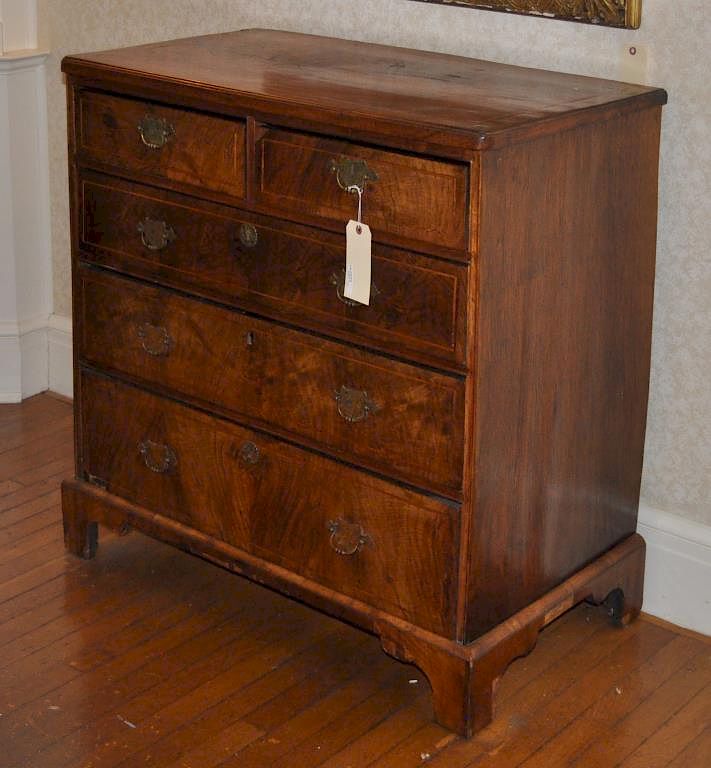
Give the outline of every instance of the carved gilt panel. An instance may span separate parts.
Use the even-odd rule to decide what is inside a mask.
[[[640,24],[642,0],[419,0],[423,2],[432,2],[520,14],[526,14],[617,27],[638,28]]]

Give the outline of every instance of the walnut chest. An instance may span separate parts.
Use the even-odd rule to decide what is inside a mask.
[[[95,553],[97,522],[158,537],[373,631],[389,653],[419,665],[431,681],[436,719],[466,736],[491,720],[493,687],[509,662],[532,648],[539,629],[581,600],[605,601],[620,622],[637,615],[641,602],[645,543],[635,534],[647,406],[654,269],[661,90],[394,48],[273,31],[249,30],[64,59],[68,83],[75,359],[76,478],[62,486],[67,548],[88,558]],[[345,224],[356,217],[360,189],[363,221],[372,229],[370,305],[345,296]]]

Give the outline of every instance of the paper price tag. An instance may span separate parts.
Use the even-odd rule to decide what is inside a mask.
[[[344,293],[345,297],[369,306],[370,298],[371,274],[371,233],[368,225],[350,219],[346,227],[346,259]]]

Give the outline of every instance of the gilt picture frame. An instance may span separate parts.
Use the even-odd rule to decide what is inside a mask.
[[[536,16],[613,27],[636,29],[640,27],[642,0],[418,0],[424,2],[470,7],[480,9]]]

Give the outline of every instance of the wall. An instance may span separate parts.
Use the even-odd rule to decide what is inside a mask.
[[[642,495],[644,507],[656,524],[678,530],[668,512],[684,518],[688,537],[705,540],[702,558],[709,556],[711,521],[711,313],[709,307],[711,292],[711,221],[701,208],[711,199],[709,126],[711,113],[707,73],[710,65],[707,4],[701,0],[644,0],[642,28],[637,31],[614,30],[563,22],[399,0],[307,0],[263,0],[257,3],[238,0],[152,0],[151,4],[136,0],[40,0],[40,41],[53,50],[48,66],[55,313],[66,316],[70,310],[64,95],[58,64],[63,54],[250,26],[282,28],[441,51],[519,64],[612,78],[619,77],[622,51],[631,44],[650,46],[646,82],[668,88],[671,101],[664,114],[661,172],[658,264],[651,391]]]
[[[47,144],[45,57],[36,47],[36,11],[34,0],[0,0],[0,403],[15,402],[48,389],[48,331],[52,302],[51,257]]]

